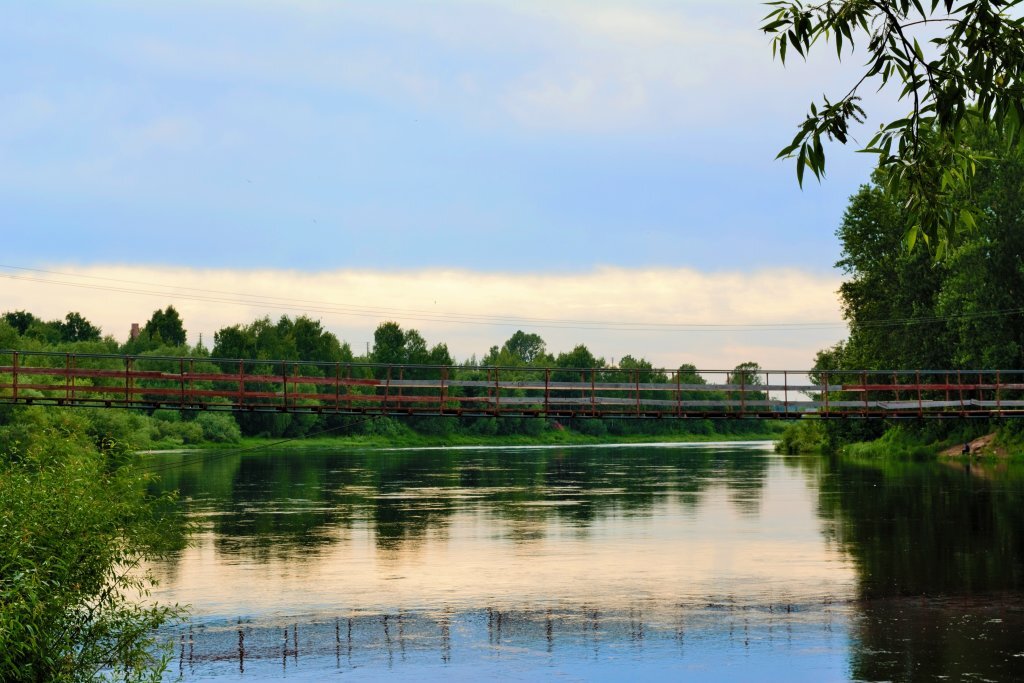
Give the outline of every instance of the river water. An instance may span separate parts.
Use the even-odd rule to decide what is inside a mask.
[[[160,454],[161,487],[180,490],[181,513],[197,525],[190,546],[150,568],[160,581],[156,599],[191,605],[191,621],[162,634],[175,648],[169,676],[192,680],[378,680],[486,679],[784,681],[1023,679],[1024,670],[1024,469],[1005,466],[859,462],[775,455],[767,443],[635,446],[362,450],[299,449],[245,453]]]

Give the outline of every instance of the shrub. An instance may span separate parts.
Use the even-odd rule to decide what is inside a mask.
[[[410,426],[417,432],[424,435],[433,436],[449,436],[457,430],[458,426],[458,422],[457,418],[444,416],[437,416],[435,417],[420,417],[412,420]]]
[[[828,441],[824,424],[819,420],[804,419],[787,425],[779,440],[775,444],[776,452],[787,454],[813,453],[827,450]]]
[[[203,412],[196,417],[195,422],[202,429],[202,438],[209,442],[220,443],[238,443],[241,439],[241,431],[235,419],[229,413]]]
[[[607,428],[603,420],[599,418],[575,419],[573,426],[576,430],[583,434],[596,437],[604,436],[607,432]]]
[[[127,680],[158,680],[168,661],[156,646],[154,629],[181,615],[176,609],[134,602],[127,596],[145,592],[152,581],[138,570],[141,560],[158,556],[160,539],[179,537],[169,518],[161,519],[157,512],[158,501],[146,496],[143,477],[116,451],[98,451],[83,414],[72,415],[52,408],[54,415],[25,415],[26,422],[0,431],[11,432],[26,424],[32,428],[18,435],[4,434],[0,464],[0,681],[90,681],[102,676]]]

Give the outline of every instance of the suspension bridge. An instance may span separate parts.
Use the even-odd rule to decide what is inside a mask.
[[[473,416],[565,418],[693,419],[908,418],[995,418],[1024,416],[1024,370],[845,370],[837,371],[777,370],[703,370],[695,371],[603,368],[425,366],[360,363],[112,355],[0,350],[0,404],[107,408],[371,415]]]

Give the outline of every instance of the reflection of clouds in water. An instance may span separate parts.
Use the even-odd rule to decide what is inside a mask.
[[[650,667],[663,675],[672,668],[711,665],[735,669],[735,661],[757,656],[764,666],[764,658],[786,658],[797,672],[803,664],[818,672],[843,665],[852,605],[829,602],[799,603],[738,604],[729,597],[710,596],[694,602],[659,603],[647,600],[612,605],[602,602],[526,606],[510,604],[485,608],[373,612],[349,610],[271,619],[207,619],[164,634],[175,646],[175,669],[188,681],[240,672],[255,677],[314,677],[331,671],[364,675],[427,676],[434,665],[451,674],[469,666],[480,680],[489,673],[550,676],[561,667],[577,668],[582,661],[599,664],[606,675],[620,658],[629,658],[632,667]]]

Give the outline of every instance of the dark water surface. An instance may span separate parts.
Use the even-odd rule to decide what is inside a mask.
[[[1024,680],[1024,468],[926,464],[859,463],[774,455],[769,444],[728,444],[363,451],[308,449],[271,452],[160,455],[164,487],[181,490],[181,511],[200,526],[192,546],[152,569],[161,581],[157,599],[192,605],[192,623],[167,633],[176,648],[171,673],[187,680],[454,679],[847,681],[852,680]]]

